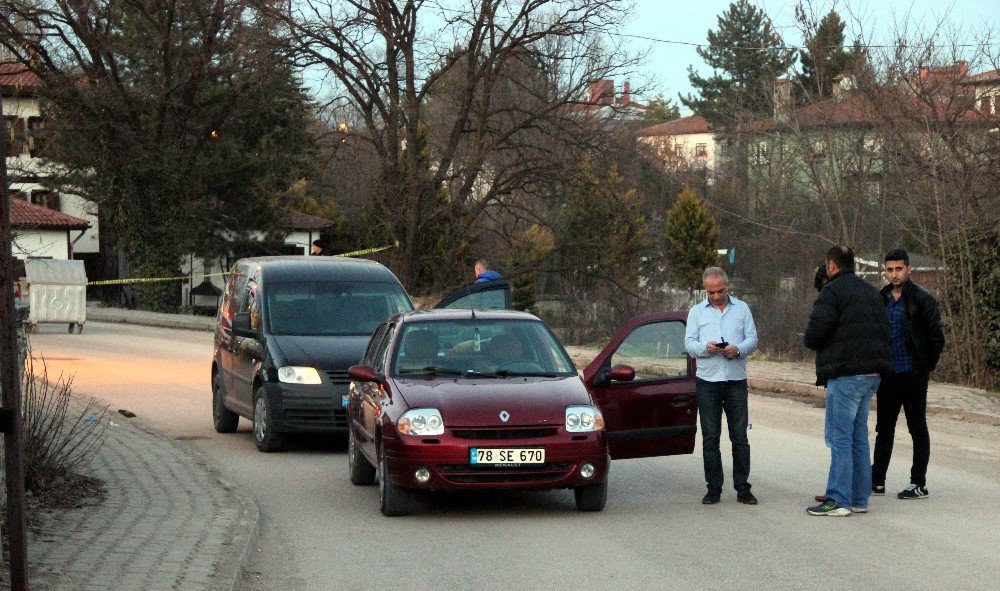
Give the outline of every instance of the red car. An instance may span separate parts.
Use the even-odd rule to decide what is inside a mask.
[[[609,460],[692,453],[694,446],[697,411],[693,364],[684,350],[684,313],[671,312],[645,315],[630,320],[580,376],[563,347],[544,323],[528,313],[499,310],[434,310],[397,314],[377,328],[361,363],[349,369],[349,472],[354,485],[379,484],[381,511],[389,517],[408,514],[412,491],[491,489],[573,489],[579,511],[601,511],[606,504]]]

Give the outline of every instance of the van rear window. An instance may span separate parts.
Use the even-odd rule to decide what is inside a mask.
[[[267,283],[266,296],[268,327],[270,334],[287,335],[320,336],[347,335],[367,336],[373,334],[381,322],[398,312],[411,310],[412,306],[401,286],[392,283],[358,282],[303,281],[291,283]]]

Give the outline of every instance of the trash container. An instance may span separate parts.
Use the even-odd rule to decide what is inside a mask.
[[[36,331],[39,323],[68,323],[68,332],[72,333],[75,328],[81,334],[86,318],[86,289],[87,279],[83,261],[73,260],[39,259],[26,259],[25,264],[26,283],[28,290],[28,304],[29,310],[26,328],[31,332]]]

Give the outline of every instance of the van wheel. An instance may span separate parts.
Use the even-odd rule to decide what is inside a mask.
[[[376,469],[369,462],[357,445],[356,439],[353,428],[348,428],[348,456],[350,479],[353,484],[361,486],[365,486],[374,484],[376,477]]]
[[[253,425],[254,440],[259,451],[266,453],[280,451],[284,448],[284,439],[283,435],[274,431],[273,426],[273,410],[268,403],[265,390],[262,385],[255,393],[254,402]]]
[[[378,478],[380,498],[380,508],[383,515],[392,517],[409,515],[410,493],[407,489],[398,486],[393,483],[388,475],[387,466],[384,449],[379,445],[379,465]]]
[[[237,430],[239,419],[239,415],[226,408],[224,404],[224,394],[222,389],[221,376],[217,373],[212,380],[213,402],[213,422],[215,430],[219,433],[231,433]]]
[[[606,483],[576,487],[574,491],[577,509],[580,511],[594,512],[601,511],[606,507],[608,485]]]

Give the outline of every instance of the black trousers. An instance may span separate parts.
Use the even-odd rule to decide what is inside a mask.
[[[930,441],[926,418],[927,394],[929,375],[923,372],[904,372],[889,375],[883,378],[877,392],[877,418],[872,477],[873,485],[884,485],[893,449],[895,429],[900,410],[902,407],[913,444],[913,460],[910,479],[912,484],[926,486],[926,473],[930,455]]]

